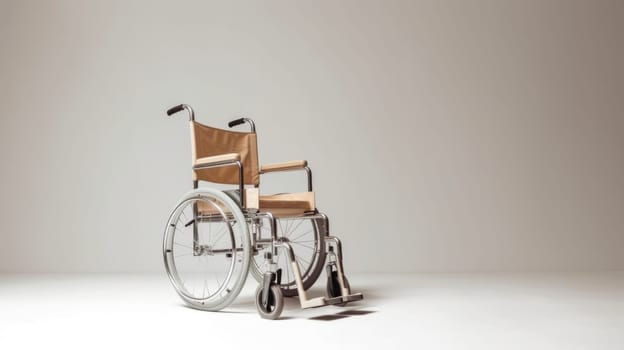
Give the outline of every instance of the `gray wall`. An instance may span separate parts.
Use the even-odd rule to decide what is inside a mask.
[[[362,271],[571,270],[624,269],[624,160],[623,51],[624,15],[622,1],[282,1],[163,3],[148,1],[0,1],[0,224],[0,271],[162,271],[161,236],[170,208],[190,186],[190,156],[188,128],[184,118],[165,118],[164,109],[182,102],[193,105],[201,122],[218,126],[241,114],[257,120],[261,163],[307,158],[314,172],[319,207],[331,217],[334,232],[344,239],[348,269]],[[266,192],[303,189],[303,174],[266,177]]]

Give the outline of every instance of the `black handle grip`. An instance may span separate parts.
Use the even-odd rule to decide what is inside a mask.
[[[228,125],[231,128],[238,125],[245,123],[245,118],[240,118],[229,122]]]
[[[167,110],[167,115],[170,116],[183,110],[184,110],[184,106],[185,105],[181,104]]]

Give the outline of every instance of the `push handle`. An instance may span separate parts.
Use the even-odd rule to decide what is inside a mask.
[[[245,123],[245,118],[238,118],[240,119],[233,120],[228,123],[228,126],[231,128],[238,125]]]
[[[167,110],[167,115],[170,116],[183,110],[184,110],[184,105],[182,104],[175,106]]]
[[[194,112],[192,108],[188,105],[184,104],[180,104],[180,105],[175,106],[167,110],[167,115],[170,116],[183,110],[187,110],[189,114],[189,120],[193,121],[194,119]]]
[[[227,125],[231,128],[245,123],[249,123],[251,128],[251,132],[254,133],[256,132],[255,128],[255,124],[252,119],[241,117],[241,118],[234,120],[230,121]]]

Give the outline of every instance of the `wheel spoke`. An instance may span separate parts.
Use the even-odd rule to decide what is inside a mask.
[[[217,244],[223,237],[228,236],[230,236],[225,232],[229,230],[220,230],[219,234],[219,238],[213,243],[213,247],[215,247]]]
[[[308,266],[310,265],[310,261],[309,261],[301,256],[299,255],[300,256],[296,256],[296,259],[300,260],[306,263],[305,265]]]
[[[313,247],[299,243],[300,242],[291,242],[289,243],[295,244],[299,246],[305,247],[306,248],[312,250],[315,248]]]
[[[313,231],[309,230],[307,231],[306,231],[303,233],[298,235],[296,238],[290,239],[288,240],[295,241],[296,241],[298,237],[299,238],[300,238],[307,234],[311,233]]]
[[[314,240],[311,240],[301,241],[299,240],[295,242],[293,241],[290,242],[293,243],[300,243],[298,244],[305,243],[314,243],[318,241]]]
[[[295,225],[294,226],[288,235],[288,236],[292,235],[303,222],[307,220],[299,220],[299,222]]]
[[[184,216],[184,221],[187,222],[189,221],[185,213],[184,212],[184,211],[181,212],[182,216]]]

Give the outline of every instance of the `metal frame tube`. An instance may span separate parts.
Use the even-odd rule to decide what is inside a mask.
[[[323,213],[319,212],[314,216],[320,216],[323,220],[324,221],[325,235],[326,237],[329,236],[329,231],[330,233],[329,226],[329,221],[328,216]]]
[[[308,192],[312,192],[313,191],[312,186],[312,173],[311,169],[307,166],[305,166],[304,169],[307,175],[307,178]]]
[[[182,106],[189,114],[189,119],[190,121],[194,121],[195,117],[194,115],[194,111],[191,106],[184,104]]]
[[[337,237],[327,235],[325,239],[328,245],[332,242],[335,246],[336,261],[336,265],[338,274],[338,278],[342,293],[343,296],[351,294],[349,289],[344,280],[344,272],[342,258],[342,246],[341,242]]]
[[[300,302],[303,307],[308,300],[307,295],[304,288],[302,279],[300,269],[295,256],[294,251],[289,243],[284,241],[280,241],[275,243],[276,248],[281,248],[285,250],[290,263],[293,270],[294,277],[297,287]]]
[[[193,166],[193,170],[198,170],[218,167],[234,165],[237,165],[239,169],[239,182],[240,202],[241,208],[245,208],[245,204],[244,181],[244,168],[243,163],[239,160],[228,160],[224,161]]]
[[[193,255],[195,255],[198,250],[198,245],[197,247],[198,239],[198,226],[197,228],[198,220],[198,213],[197,202],[193,203]],[[196,189],[198,188],[198,181],[194,179],[193,184],[193,188]]]
[[[256,133],[256,130],[254,121],[252,119],[244,117],[245,122],[249,123],[251,128],[251,131],[252,133]]]

